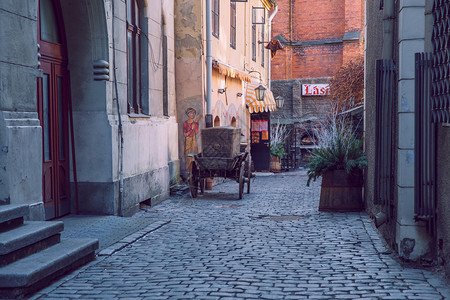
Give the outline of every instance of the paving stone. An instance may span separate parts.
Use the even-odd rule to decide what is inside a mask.
[[[254,178],[251,194],[245,194],[243,200],[237,200],[237,182],[229,181],[219,185],[194,200],[187,195],[174,197],[154,207],[139,212],[140,221],[126,222],[114,219],[97,219],[90,223],[102,224],[102,229],[95,229],[95,234],[117,229],[119,222],[125,227],[129,225],[128,234],[121,236],[116,244],[108,245],[95,262],[56,283],[52,287],[33,296],[36,299],[65,298],[87,298],[182,299],[351,299],[359,298],[368,299],[445,299],[446,286],[433,272],[404,268],[390,254],[380,254],[384,246],[365,212],[349,213],[317,212],[320,189],[320,179],[307,188],[305,171],[298,171]]]

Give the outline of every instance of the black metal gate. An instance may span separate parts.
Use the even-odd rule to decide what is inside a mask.
[[[286,126],[289,133],[288,136],[284,142],[284,149],[286,154],[281,160],[281,169],[287,171],[292,170],[298,168],[300,159],[299,155],[298,140],[298,130],[293,123]]]
[[[393,60],[377,60],[376,65],[376,142],[375,165],[375,196],[374,203],[385,206],[385,211],[389,219],[392,217],[392,206],[394,179],[394,158],[393,154],[394,138],[394,114],[395,110],[396,68]]]

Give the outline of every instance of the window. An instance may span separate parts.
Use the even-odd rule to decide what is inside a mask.
[[[128,112],[131,113],[136,113],[140,114],[142,111],[142,107],[140,91],[140,37],[141,31],[139,19],[140,13],[138,2],[137,0],[127,0],[127,59],[128,57],[127,84]]]
[[[214,127],[219,127],[220,125],[220,119],[217,115],[214,120]]]
[[[252,60],[255,61],[256,61],[256,25],[252,25]]]
[[[234,49],[236,49],[236,2],[230,2],[230,46]]]
[[[212,34],[218,38],[219,36],[219,3],[220,5],[219,0],[213,0],[212,13]]]
[[[265,37],[265,26],[263,23],[261,33],[261,65],[262,66],[264,67],[265,53],[265,47],[264,43]]]

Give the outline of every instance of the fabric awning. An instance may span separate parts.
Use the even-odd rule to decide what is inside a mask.
[[[245,81],[249,82],[251,81],[251,77],[248,73],[231,66],[220,61],[216,59],[212,59],[212,67],[217,70],[220,74],[234,78],[240,79],[241,81]]]
[[[256,88],[261,84],[255,83],[248,83],[247,85],[246,98],[246,104],[248,107],[250,113],[265,112],[272,111],[276,111],[276,104],[274,99],[273,94],[270,90],[267,89],[265,93],[264,101],[258,101],[256,98],[256,93],[255,88]]]

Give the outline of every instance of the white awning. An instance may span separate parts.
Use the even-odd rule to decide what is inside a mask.
[[[265,112],[272,111],[276,111],[276,104],[274,99],[273,94],[270,90],[266,89],[265,94],[264,100],[262,101],[257,100],[255,88],[256,88],[261,84],[255,83],[247,83],[246,100],[246,104],[248,107],[250,113]]]

